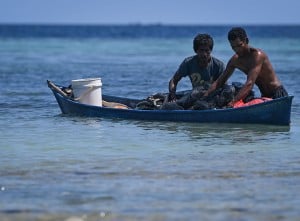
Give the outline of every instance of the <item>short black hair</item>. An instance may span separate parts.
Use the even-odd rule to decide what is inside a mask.
[[[211,51],[213,50],[213,48],[214,42],[212,37],[208,34],[199,34],[194,38],[193,43],[193,48],[196,54],[197,52],[197,51],[200,45],[208,45]]]
[[[231,29],[228,33],[228,39],[229,41],[233,41],[238,38],[242,41],[244,41],[248,43],[248,38],[246,32],[243,28],[239,27],[235,27]]]

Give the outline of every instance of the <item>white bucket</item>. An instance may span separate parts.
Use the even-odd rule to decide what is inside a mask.
[[[85,79],[82,79],[72,80],[72,86],[74,95],[74,99],[79,101],[80,103],[97,106],[102,106],[102,85],[101,78],[89,78]]]

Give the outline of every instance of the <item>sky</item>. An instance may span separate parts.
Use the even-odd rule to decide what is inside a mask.
[[[300,24],[300,0],[249,0],[245,1],[241,0],[0,0],[0,23],[43,24],[175,24],[183,25],[186,24],[196,25],[249,24]]]

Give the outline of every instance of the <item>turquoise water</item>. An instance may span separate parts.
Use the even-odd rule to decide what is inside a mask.
[[[68,85],[72,79],[91,77],[101,77],[103,82],[102,93],[131,97],[143,98],[156,92],[167,91],[168,81],[184,57],[192,55],[192,40],[189,36],[176,38],[154,37],[123,38],[19,37],[0,37],[0,157],[0,220],[172,220],[299,220],[300,158],[300,107],[299,102],[300,38],[287,36],[277,37],[271,36],[251,36],[250,43],[254,46],[262,48],[267,52],[281,80],[290,94],[295,96],[292,108],[291,126],[285,127],[262,125],[216,124],[200,124],[161,122],[148,122],[94,118],[73,117],[62,115],[54,98],[46,84],[47,79],[63,85]],[[232,52],[224,35],[215,35],[214,55],[225,62],[230,58]],[[237,71],[232,77],[232,81],[244,81],[246,77]],[[179,89],[190,89],[190,84],[187,79],[179,84]]]

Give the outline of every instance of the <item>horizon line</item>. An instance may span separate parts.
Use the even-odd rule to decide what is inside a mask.
[[[162,23],[158,22],[148,23],[135,22],[129,23],[84,23],[64,22],[66,23],[61,22],[57,23],[53,22],[1,22],[0,20],[0,25],[37,25],[44,26],[42,25],[49,26],[300,26],[300,23],[209,23],[211,24],[203,23],[198,23],[200,24],[192,23]]]

